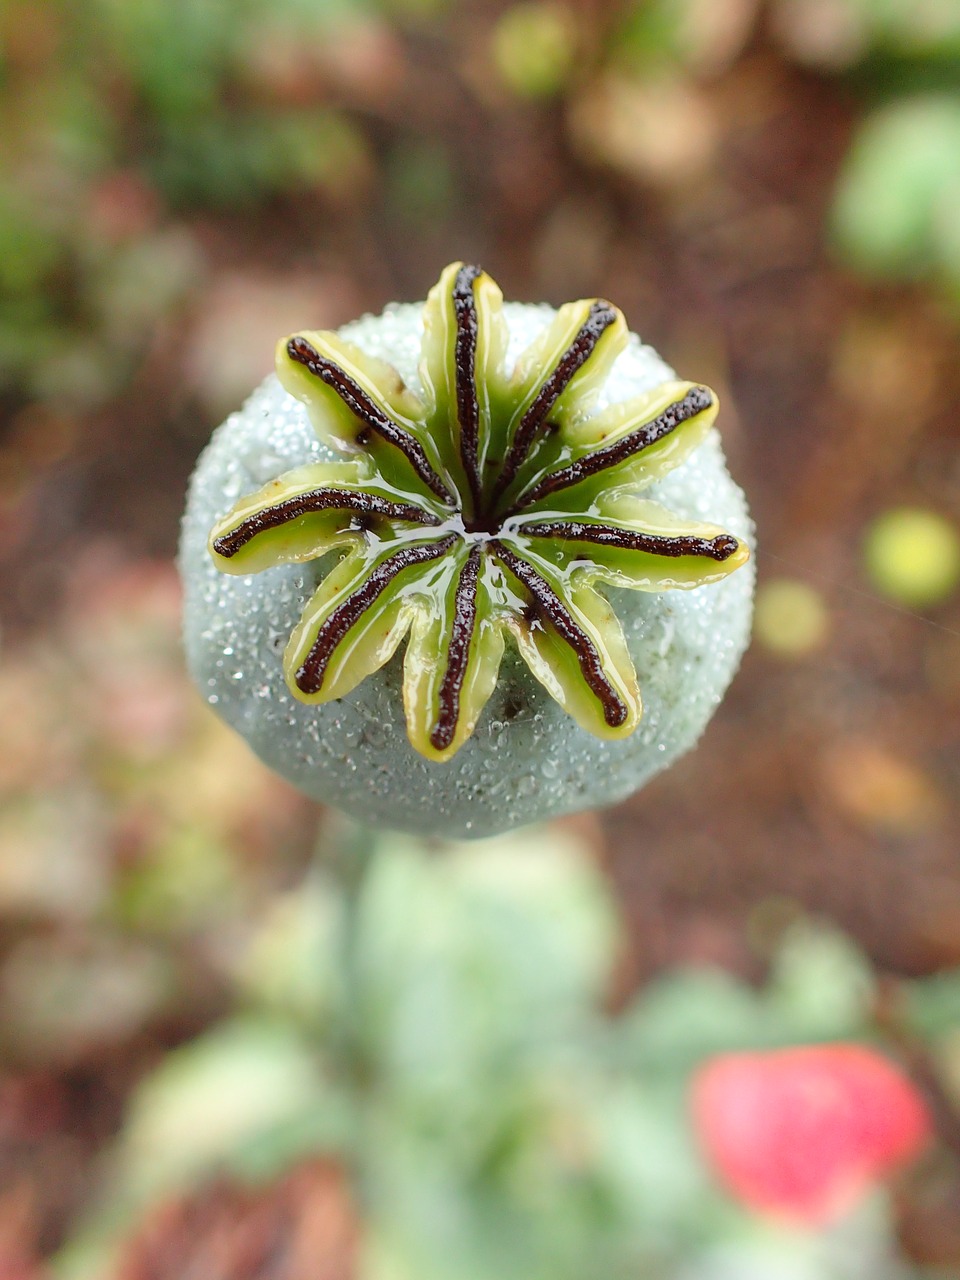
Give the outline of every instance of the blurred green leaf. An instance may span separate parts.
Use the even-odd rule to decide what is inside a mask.
[[[902,53],[928,57],[947,54],[960,53],[960,11],[953,0],[848,0],[852,7],[862,10],[876,41]]]
[[[946,201],[955,212],[960,184],[960,97],[937,95],[907,99],[892,104],[869,115],[856,135],[841,172],[833,212],[834,235],[840,251],[853,267],[867,274],[883,277],[917,278],[943,264],[936,234],[941,202]]]
[[[620,27],[611,50],[616,61],[639,70],[668,61],[678,61],[680,56],[682,9],[680,5],[669,0],[635,0],[632,4],[625,5]]]
[[[769,1043],[776,1033],[769,1027],[760,997],[743,984],[719,970],[688,970],[659,978],[642,992],[619,1020],[618,1039],[626,1061],[641,1071],[665,1072],[669,1075],[686,1074],[702,1058],[711,1054]]]
[[[736,1227],[717,1235],[713,1241],[672,1271],[672,1280],[907,1280],[918,1275],[900,1256],[891,1215],[883,1197],[878,1194],[826,1231],[798,1230],[758,1216],[740,1219]],[[945,1274],[938,1280],[951,1280]]]
[[[241,208],[254,204],[267,195],[282,191],[325,190],[334,195],[350,192],[365,176],[367,162],[364,135],[340,112],[320,108],[305,112],[214,110],[190,118],[187,123],[163,122],[158,131],[157,142],[146,162],[155,182],[174,204],[210,204]]]
[[[469,1099],[484,1077],[495,1083],[504,1061],[527,1050],[539,1052],[589,1023],[612,962],[617,932],[601,878],[570,838],[550,832],[488,842],[435,860],[426,858],[415,841],[391,836],[388,855],[376,861],[362,908],[361,963],[363,1018],[372,1049],[396,1087],[422,1094],[434,1088]],[[429,1060],[424,1060],[423,1045],[430,1044]]]
[[[464,849],[427,848],[411,838],[380,834],[358,899],[351,907],[324,873],[275,903],[248,947],[240,970],[245,992],[270,1007],[271,1015],[233,1019],[172,1053],[137,1090],[114,1155],[106,1210],[64,1257],[63,1275],[86,1280],[97,1254],[140,1205],[221,1171],[263,1178],[318,1150],[349,1152],[357,1164],[366,1215],[363,1280],[610,1280],[732,1280],[781,1274],[791,1280],[863,1280],[854,1258],[869,1258],[871,1279],[899,1277],[882,1197],[827,1233],[792,1233],[754,1217],[715,1187],[698,1149],[688,1112],[688,1073],[711,1053],[863,1034],[867,1031],[874,982],[860,952],[837,933],[816,925],[796,926],[782,939],[766,987],[757,991],[718,971],[692,971],[660,978],[617,1020],[601,1010],[618,944],[617,924],[605,881],[581,844],[565,831],[534,829]],[[360,1053],[343,1052],[345,1026],[360,1031]],[[328,1044],[329,1061],[308,1044],[305,1025]]]
[[[492,34],[492,49],[494,64],[504,84],[520,97],[534,99],[550,98],[560,92],[575,66],[577,47],[577,32],[572,11],[553,0],[526,0],[507,9],[494,26]]]
[[[257,59],[274,38],[295,51],[315,43],[318,56],[346,24],[368,21],[378,6],[355,0],[125,0],[91,0],[84,4],[50,2],[31,16],[28,3],[10,16],[12,34],[26,50],[38,26],[41,50],[11,61],[0,119],[0,291],[12,297],[0,323],[0,383],[7,389],[81,409],[103,401],[127,380],[156,320],[177,311],[202,274],[199,250],[183,230],[162,225],[166,205],[249,208],[281,193],[320,193],[334,200],[354,199],[366,189],[373,167],[366,131],[345,112],[328,105],[321,59],[303,64],[317,82],[304,98],[290,97],[282,82],[275,85]],[[125,176],[140,184],[144,205],[116,190],[109,183]]]
[[[224,1023],[166,1056],[160,1066],[134,1092],[116,1157],[115,1191],[120,1197],[141,1202],[178,1190],[219,1170],[257,1169],[274,1162],[265,1158],[272,1153],[290,1157],[288,1137],[294,1135],[298,1154],[340,1141],[343,1125],[342,1107],[327,1083],[315,1053],[289,1024],[249,1016]]]
[[[874,979],[865,958],[842,934],[807,923],[789,931],[776,954],[767,986],[758,992],[720,970],[701,969],[666,975],[641,992],[619,1020],[617,1032],[618,1053],[637,1070],[681,1077],[705,1057],[720,1053],[812,1041],[860,1037],[868,1030]]]
[[[871,1017],[875,990],[875,980],[867,958],[845,935],[821,925],[805,922],[788,931],[777,953],[766,992],[770,1012],[792,1031],[798,1042],[841,1038],[857,1038],[866,1031]]]
[[[338,970],[341,957],[339,951],[340,905],[331,885],[314,877],[293,893],[279,897],[272,903],[245,951],[239,973],[242,990],[270,1009],[293,1017],[300,1025],[326,1030],[331,1023],[340,977]]]
[[[669,1256],[677,1253],[679,1240],[684,1242],[682,1252],[692,1249],[697,1239],[706,1241],[730,1224],[731,1207],[723,1197],[717,1195],[696,1145],[687,1112],[685,1083],[679,1074],[656,1082],[648,1077],[639,1080],[635,1073],[628,1078],[610,1078],[594,1097],[592,1107],[600,1149],[600,1162],[624,1221],[629,1223],[639,1253]]]
[[[577,842],[561,831],[534,829],[498,840],[428,855],[418,841],[384,836],[360,909],[359,1009],[376,1075],[365,1131],[364,1177],[372,1218],[367,1275],[465,1280],[575,1280],[590,1272],[627,1279],[626,1216],[603,1152],[617,1143],[612,1118],[602,1133],[593,1110],[610,1083],[595,1072],[602,1029],[598,1010],[618,938],[603,879]]]
[[[373,1153],[366,1163],[373,1238],[402,1274],[446,1280],[484,1280],[535,1277],[539,1280],[576,1280],[593,1272],[611,1278],[634,1273],[628,1266],[631,1212],[625,1212],[605,1162],[605,1152],[590,1112],[597,1093],[588,1090],[589,1079],[562,1081],[541,1071],[523,1106],[505,1110],[492,1098],[486,1117],[491,1143],[485,1157],[469,1163],[453,1157],[457,1135],[438,1129],[431,1137],[404,1124],[372,1130]],[[437,1119],[455,1126],[458,1117],[440,1110]]]
[[[960,1031],[960,969],[955,969],[925,978],[902,983],[903,1015],[911,1029],[924,1040]]]
[[[121,877],[116,889],[114,907],[117,917],[127,926],[166,933],[175,933],[207,923],[237,909],[240,895],[235,854],[221,838],[207,830],[185,827],[171,832],[148,857],[142,858]]]
[[[92,15],[100,26],[99,34],[144,96],[150,107],[166,118],[188,118],[211,109],[238,33],[252,10],[247,0],[97,0]]]
[[[15,191],[10,183],[0,180],[0,284],[5,295],[14,294],[30,294],[41,289],[44,279],[58,264],[62,251],[54,230],[39,220],[22,192]],[[41,299],[31,299],[37,306]]]
[[[347,1125],[346,1104],[323,1073],[320,1063],[296,1031],[280,1022],[240,1016],[213,1028],[193,1041],[167,1054],[158,1067],[134,1091],[121,1135],[109,1156],[103,1181],[88,1204],[84,1219],[55,1260],[52,1272],[60,1280],[99,1280],[108,1273],[119,1242],[135,1220],[158,1200],[188,1192],[199,1183],[224,1172],[238,1179],[261,1180],[275,1177],[299,1159],[341,1147]]]

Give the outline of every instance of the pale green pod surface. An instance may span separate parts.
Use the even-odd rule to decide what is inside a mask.
[[[452,263],[423,305],[396,305],[334,333],[298,333],[278,344],[278,370],[217,430],[192,479],[180,550],[188,666],[203,696],[267,763],[304,792],[373,824],[450,837],[484,836],[548,817],[621,800],[695,744],[733,676],[749,637],[753,591],[752,528],[743,495],[727,473],[716,429],[717,397],[699,384],[683,382],[627,329],[620,311],[598,298],[561,308],[504,303],[494,282],[478,269]]]

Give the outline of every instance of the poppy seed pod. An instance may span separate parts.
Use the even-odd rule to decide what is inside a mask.
[[[749,635],[753,582],[748,546],[752,531],[743,495],[727,474],[716,430],[717,399],[707,387],[682,381],[628,330],[619,310],[598,298],[553,308],[506,303],[486,272],[456,262],[446,269],[424,305],[394,305],[334,332],[300,332],[278,343],[277,370],[215,434],[193,476],[181,543],[187,661],[202,694],[266,762],[303,791],[367,822],[447,837],[487,836],[531,821],[623,799],[695,743],[735,672]]]

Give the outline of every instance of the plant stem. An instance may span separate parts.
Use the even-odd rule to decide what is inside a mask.
[[[358,1173],[363,1163],[364,1137],[374,1073],[365,1034],[364,1004],[365,1000],[362,967],[362,924],[364,891],[376,854],[378,839],[375,831],[341,815],[330,815],[317,842],[317,859],[336,882],[339,894],[340,914],[339,939],[340,993],[334,1025],[331,1029],[330,1045],[339,1074],[350,1095],[354,1110],[354,1140],[348,1158]]]

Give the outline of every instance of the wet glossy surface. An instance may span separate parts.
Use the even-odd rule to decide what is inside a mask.
[[[624,316],[608,302],[590,298],[561,308],[512,363],[507,360],[508,337],[500,290],[481,269],[454,263],[445,270],[424,306],[420,388],[413,390],[394,367],[341,335],[325,332],[296,335],[277,344],[277,372],[284,387],[304,403],[319,438],[349,462],[309,465],[284,473],[238,503],[215,524],[209,550],[219,570],[244,575],[282,564],[309,562],[339,551],[295,626],[283,658],[287,687],[297,699],[323,704],[343,697],[388,662],[405,640],[403,695],[409,741],[427,759],[446,762],[466,743],[496,685],[507,637],[542,686],[582,728],[604,739],[631,735],[643,717],[640,687],[616,612],[596,584],[656,591],[714,583],[743,564],[750,554],[745,543],[719,527],[679,517],[635,493],[665,476],[703,442],[717,413],[716,397],[705,387],[667,380],[652,390],[598,408],[599,393],[628,340]]]
[[[215,434],[194,475],[181,544],[181,563],[186,590],[185,639],[191,673],[213,708],[242,734],[264,760],[306,793],[376,824],[455,837],[481,836],[545,817],[621,800],[694,745],[724,693],[749,638],[753,581],[752,563],[718,583],[687,591],[649,592],[608,587],[629,656],[643,683],[644,715],[636,732],[620,741],[603,740],[580,728],[532,674],[512,645],[506,645],[496,684],[470,738],[448,764],[428,760],[408,742],[400,654],[338,701],[316,706],[293,697],[284,679],[280,655],[327,566],[325,561],[283,564],[260,575],[219,573],[206,548],[211,527],[231,503],[286,472],[310,465],[344,465],[316,436],[304,406],[271,378]],[[716,432],[709,431],[703,444],[661,480],[652,483],[645,497],[692,523],[715,519],[741,539],[753,538],[743,496],[726,472]],[[348,326],[340,333],[376,358],[389,354],[409,388],[421,389],[418,365],[423,327],[422,306],[401,305]],[[597,398],[598,415],[636,396],[655,397],[674,374],[632,335]],[[504,304],[510,362],[549,325],[555,314],[549,307]],[[501,632],[488,625],[480,634],[492,648]]]

